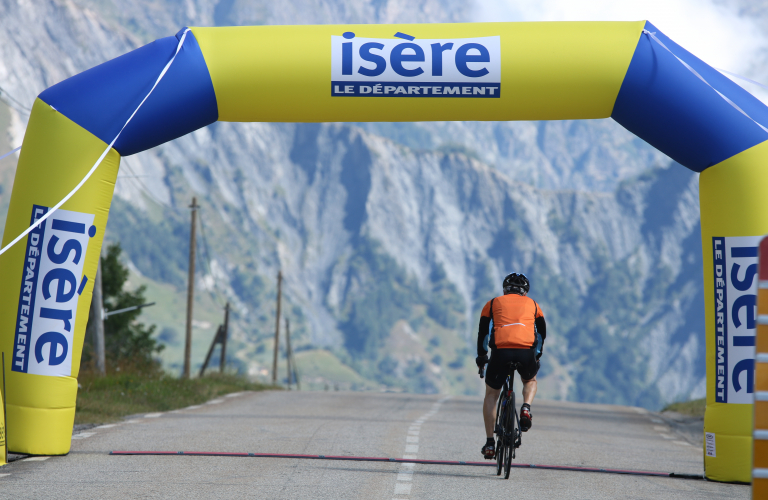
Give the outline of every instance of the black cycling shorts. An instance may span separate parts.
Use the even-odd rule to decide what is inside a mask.
[[[510,362],[514,362],[521,363],[518,371],[523,380],[529,380],[535,377],[539,369],[540,363],[535,357],[536,353],[534,349],[526,348],[528,349],[496,349],[492,350],[490,360],[486,372],[486,384],[493,389],[498,390],[502,388],[507,373],[505,373],[505,365]]]

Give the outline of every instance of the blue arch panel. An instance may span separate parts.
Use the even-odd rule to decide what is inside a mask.
[[[108,144],[113,140],[123,125],[150,90],[163,68],[174,55],[183,30],[174,37],[166,37],[58,83],[40,94],[39,98]],[[218,111],[213,85],[201,50],[192,32],[188,32],[183,47],[163,79],[121,135],[114,147],[123,156],[131,155],[177,138],[217,121]]]
[[[624,127],[689,169],[699,172],[768,139],[768,134],[729,104],[713,90],[693,74],[671,54],[646,34],[642,34],[614,106],[612,117]],[[675,43],[649,22],[645,26],[673,52],[693,68],[714,87],[761,124],[768,127],[768,107],[732,81]]]

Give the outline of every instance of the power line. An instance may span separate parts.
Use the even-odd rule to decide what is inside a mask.
[[[15,109],[18,111],[28,115],[31,113],[31,109],[23,105],[20,101],[16,99],[4,89],[0,86],[0,95],[3,95],[13,103],[22,109]],[[14,107],[16,106],[11,106]]]
[[[212,270],[209,248],[205,231],[204,224],[202,218],[202,212],[200,209],[199,217],[199,221],[201,229],[201,233],[203,244],[204,252],[209,274],[211,275],[218,298],[214,298],[212,293],[208,290],[209,293],[216,303],[217,301],[221,307],[221,296],[219,296],[220,290],[217,280]]]
[[[117,179],[124,178],[130,178],[134,179],[145,192],[157,203],[164,207],[172,210],[179,211],[178,209],[162,201],[155,196],[149,188],[145,185],[141,179],[142,176],[136,174],[129,165],[127,161],[123,160],[123,164],[128,171],[132,175],[128,176],[118,176]]]
[[[215,275],[212,270],[211,257],[204,224],[202,219],[203,217],[202,210],[198,208],[198,217],[200,226],[206,265],[209,273],[214,281],[215,296],[207,286],[206,290],[213,302],[223,308],[223,303],[226,302],[226,298],[222,298],[222,289],[219,285]],[[130,178],[135,180],[139,185],[154,201],[163,206],[172,210],[178,211],[178,209],[158,199],[146,185],[140,180],[143,176],[135,174],[124,158],[123,164],[131,175],[118,177],[118,178]],[[239,324],[237,319],[234,318],[230,323],[241,331],[241,333],[246,334],[244,329]]]
[[[211,276],[214,282],[214,288],[216,292],[216,297],[207,286],[206,290],[211,297],[213,301],[221,307],[224,307],[223,303],[227,300],[223,299],[220,293],[220,287],[212,270],[209,247],[202,218],[202,210],[198,210],[198,218],[200,226],[206,265]],[[162,206],[175,210],[175,208],[158,199],[146,185],[141,181],[141,177],[157,177],[159,176],[141,175],[137,175],[131,168],[125,160],[123,164],[131,175],[117,178],[130,178],[135,180],[146,193],[156,202]]]
[[[209,288],[205,287],[207,292],[213,301],[223,308],[222,303],[227,301],[225,296],[223,300],[221,296],[223,292],[212,270],[209,247],[204,227],[202,210],[198,208],[198,218],[200,225],[203,244],[203,248],[205,256],[205,260],[208,270],[208,272],[212,277],[216,293],[215,297]],[[243,327],[239,323],[240,320],[236,318],[232,318],[229,323],[239,329],[242,334],[247,336],[248,335]]]

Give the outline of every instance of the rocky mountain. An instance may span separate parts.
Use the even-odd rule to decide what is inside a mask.
[[[234,304],[230,364],[258,377],[270,370],[277,270],[285,275],[284,292],[298,363],[307,387],[477,393],[482,387],[472,363],[479,307],[499,291],[501,278],[512,269],[524,272],[533,280],[531,295],[542,304],[550,326],[542,370],[541,395],[571,400],[637,404],[656,409],[666,401],[704,395],[703,299],[697,176],[671,161],[608,119],[599,121],[490,123],[472,122],[324,124],[216,124],[150,151],[123,159],[106,239],[121,242],[133,273],[131,283],[148,285],[148,296],[161,305],[146,310],[145,319],[158,324],[160,339],[168,344],[163,360],[167,369],[178,370],[182,347],[190,199],[195,195],[202,206],[198,265],[194,358],[200,364],[227,300]],[[472,4],[447,0],[398,1],[292,0],[287,2],[239,1],[0,0],[0,129],[0,147],[4,152],[21,143],[28,108],[36,94],[58,81],[186,25],[471,21]],[[0,219],[6,211],[16,161],[0,160]]]

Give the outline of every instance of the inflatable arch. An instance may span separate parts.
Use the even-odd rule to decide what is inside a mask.
[[[634,22],[519,23],[192,28],[150,44],[70,78],[42,92],[35,101],[21,151],[4,234],[4,246],[42,217],[78,184],[104,151],[103,162],[70,200],[0,257],[0,341],[9,363],[7,403],[9,448],[16,452],[51,455],[69,452],[82,346],[93,281],[121,157],[143,151],[218,121],[299,122],[473,120],[572,120],[610,117],[687,168],[699,172],[706,318],[707,390],[705,469],[709,479],[750,482],[752,454],[757,236],[768,233],[768,133],[757,122],[768,124],[768,109],[750,94],[669,39],[647,21]],[[171,66],[127,126],[121,129],[171,60]]]

